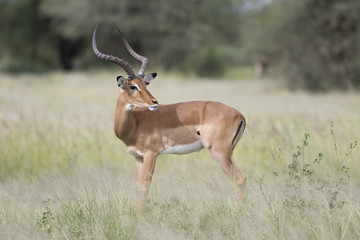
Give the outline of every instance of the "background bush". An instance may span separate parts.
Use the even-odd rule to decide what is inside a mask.
[[[355,0],[340,1],[336,0],[313,0],[297,1],[275,0],[260,11],[255,11],[253,17],[249,22],[247,28],[258,28],[260,32],[256,34],[251,33],[248,39],[252,51],[272,56],[281,64],[283,73],[287,80],[288,85],[292,88],[304,88],[309,90],[318,91],[333,89],[346,89],[350,87],[359,85],[359,72],[358,67],[360,63],[360,14],[360,2]]]
[[[94,57],[91,47],[91,36],[96,24],[100,24],[98,35],[99,49],[104,52],[123,57],[132,64],[139,64],[131,59],[121,43],[117,32],[113,25],[118,24],[135,50],[150,58],[150,67],[181,71],[185,66],[197,74],[219,77],[228,69],[247,67],[252,66],[257,56],[264,56],[271,60],[270,66],[281,69],[280,73],[290,88],[302,88],[314,91],[322,91],[334,89],[346,89],[360,86],[360,0],[306,0],[302,1],[290,0],[226,0],[222,1],[212,0],[187,1],[165,0],[144,1],[116,0],[101,1],[97,0],[60,1],[52,0],[22,0],[14,1],[6,0],[0,2],[0,69],[12,72],[86,69],[109,66],[109,64]]]

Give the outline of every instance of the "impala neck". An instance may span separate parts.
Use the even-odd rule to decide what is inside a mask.
[[[133,129],[134,131],[136,125],[134,117],[131,110],[132,110],[128,103],[126,94],[125,92],[120,90],[120,92],[117,99],[116,109],[115,111],[114,130],[117,137],[127,144],[131,144],[131,139],[133,135]]]

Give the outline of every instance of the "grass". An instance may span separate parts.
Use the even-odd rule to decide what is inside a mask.
[[[358,239],[360,235],[360,187],[359,183],[360,173],[359,149],[356,145],[360,132],[360,96],[357,92],[320,94],[314,95],[303,92],[290,92],[270,81],[186,79],[178,76],[159,76],[148,88],[162,104],[192,100],[213,100],[223,102],[240,110],[247,118],[247,128],[234,153],[234,161],[248,176],[245,201],[240,205],[236,203],[233,185],[204,150],[188,155],[167,155],[159,157],[144,220],[135,220],[135,161],[126,152],[122,144],[113,133],[113,115],[117,90],[114,72],[86,73],[0,76],[0,239],[239,239]]]

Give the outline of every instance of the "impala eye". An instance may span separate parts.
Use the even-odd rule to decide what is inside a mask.
[[[138,88],[137,87],[133,85],[134,86],[130,86],[130,89],[133,90],[138,90]]]

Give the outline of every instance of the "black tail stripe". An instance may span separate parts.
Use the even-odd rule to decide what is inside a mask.
[[[238,129],[237,129],[236,133],[232,142],[233,147],[235,147],[234,144],[240,131],[243,124],[243,121],[241,121],[241,122]]]

